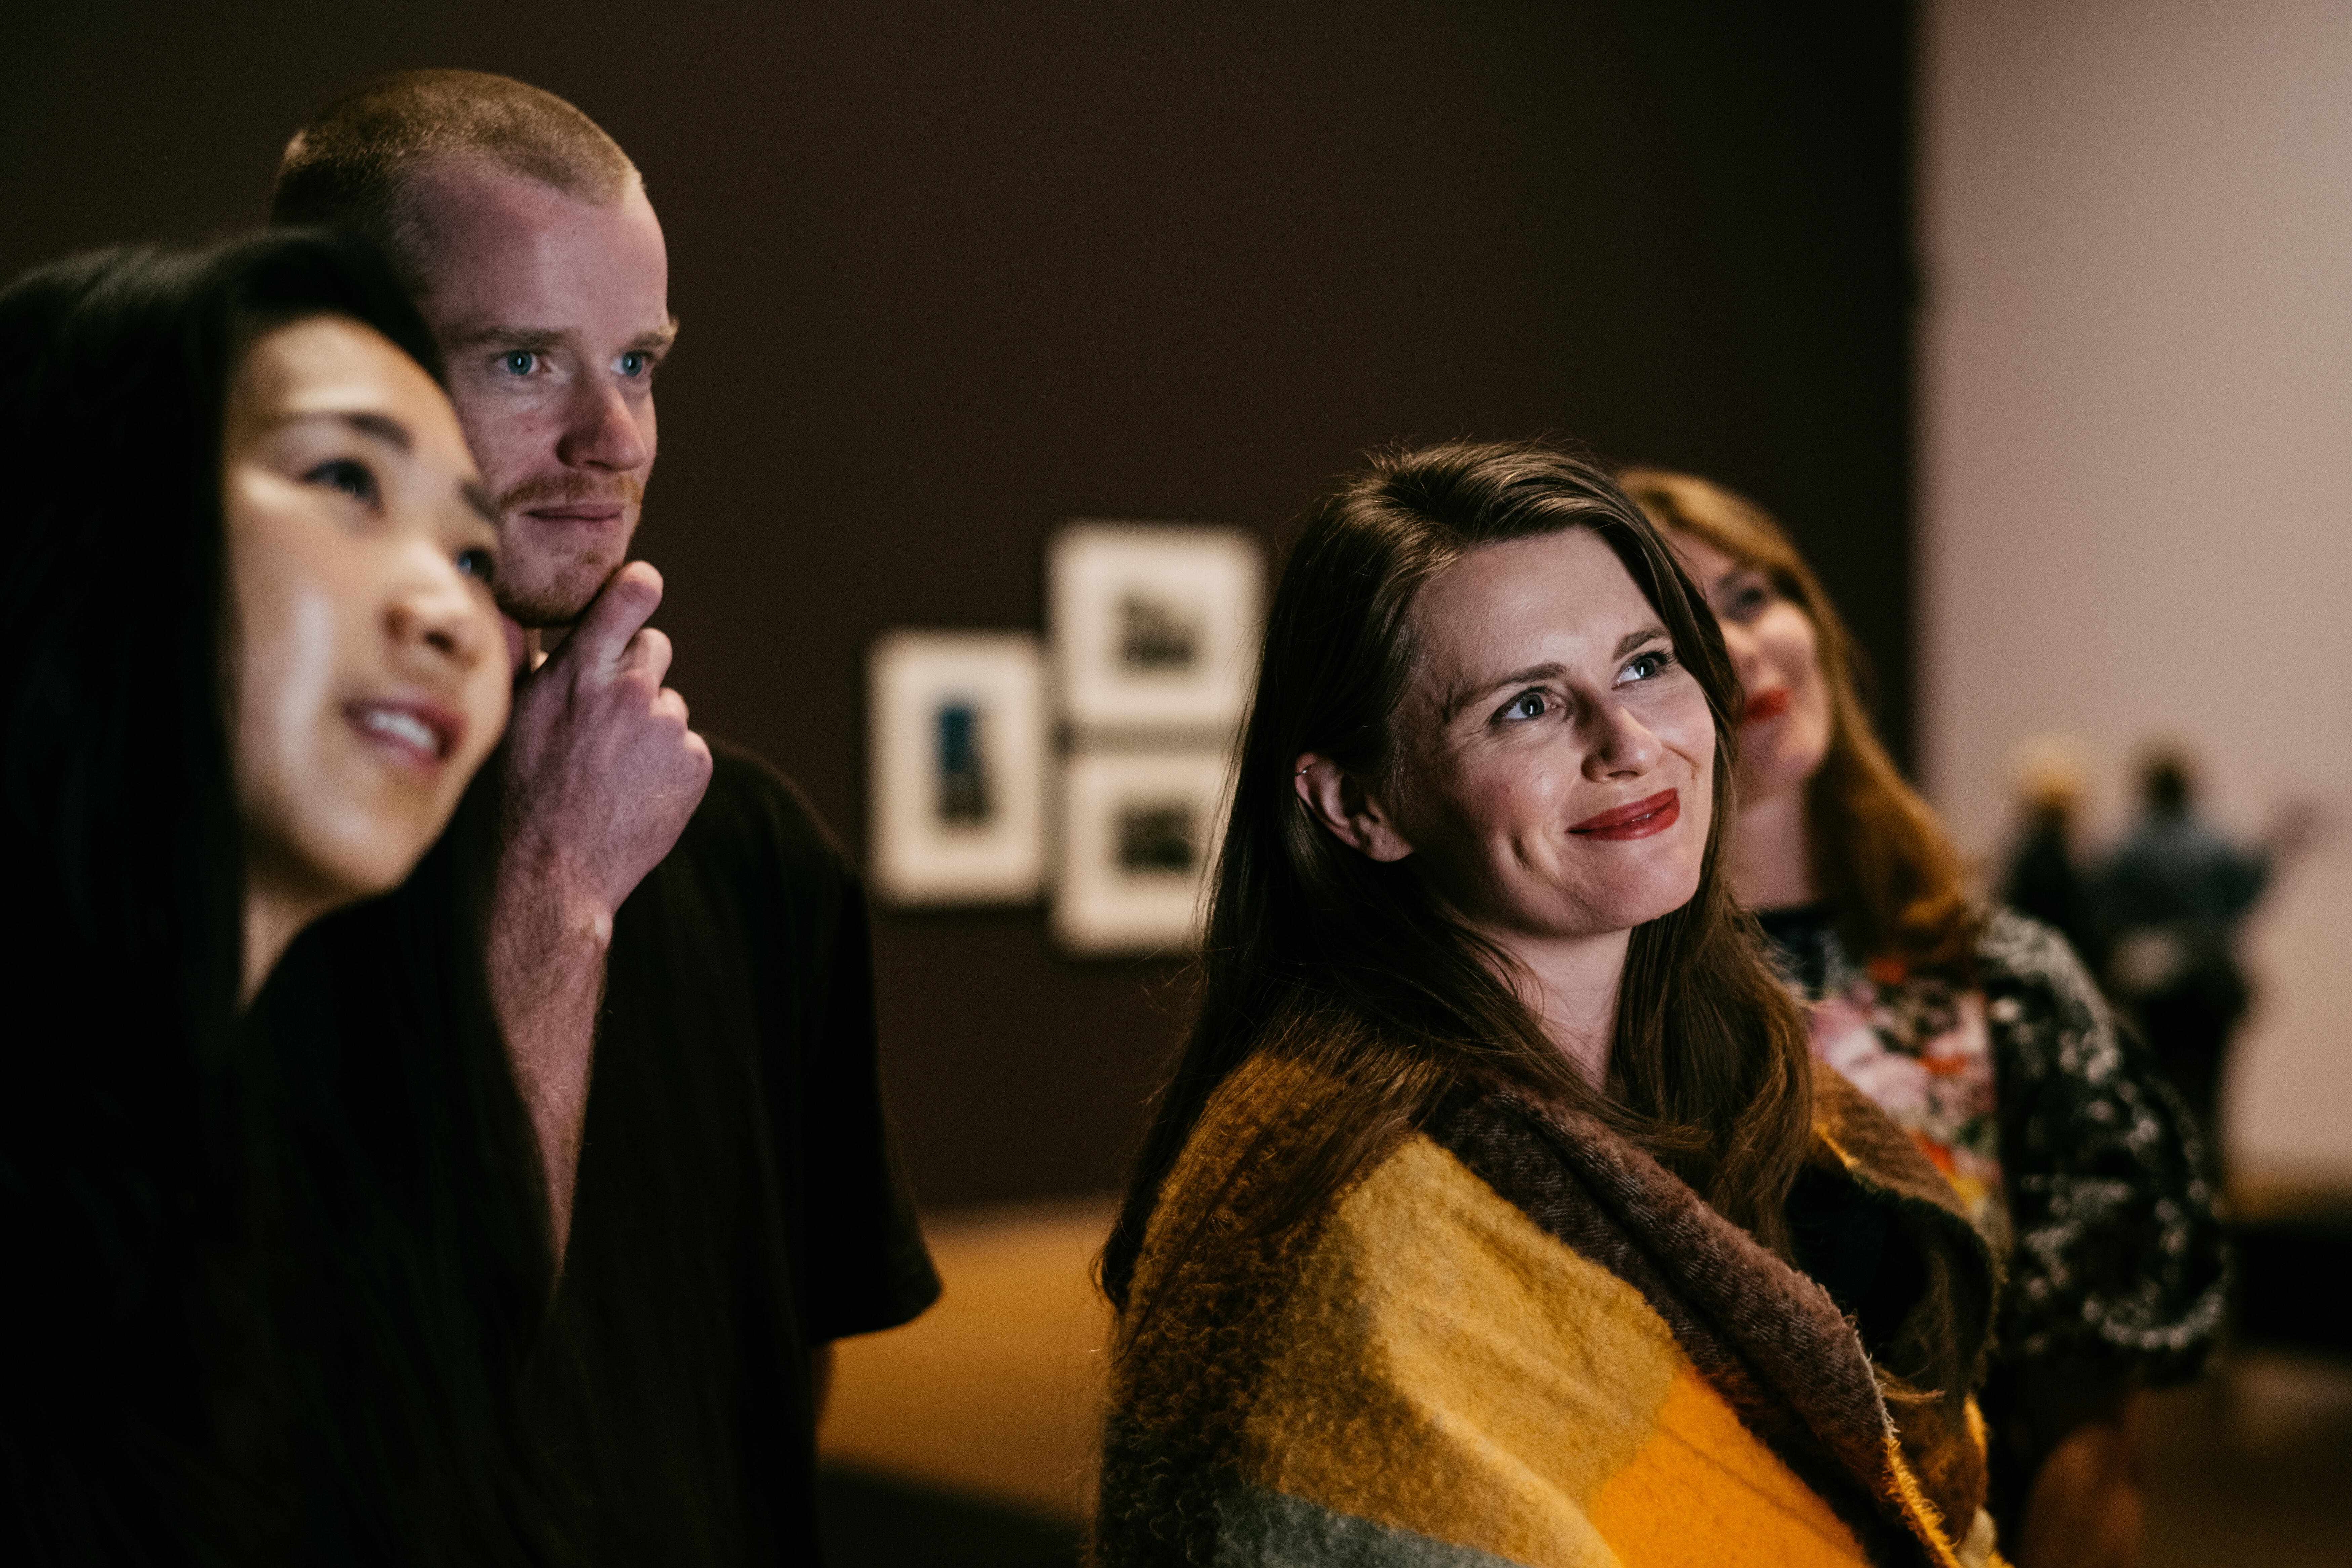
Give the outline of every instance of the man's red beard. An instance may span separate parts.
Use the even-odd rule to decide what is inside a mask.
[[[496,592],[501,609],[524,626],[560,626],[573,624],[615,569],[622,565],[635,522],[631,520],[618,554],[607,562],[592,551],[533,552],[528,571],[518,559],[520,540],[508,536],[506,557]],[[537,477],[518,483],[497,498],[497,513],[502,524],[526,511],[551,508],[621,506],[625,521],[635,519],[642,503],[643,485],[632,475],[568,472]],[[543,536],[533,542],[549,551],[551,542]]]
[[[552,504],[641,506],[643,496],[643,485],[629,473],[600,475],[571,471],[540,476],[521,481],[497,498],[496,510],[501,520],[518,510],[547,507]]]

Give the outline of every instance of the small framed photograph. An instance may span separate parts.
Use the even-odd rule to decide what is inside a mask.
[[[1054,934],[1067,950],[1090,955],[1145,952],[1197,946],[1209,865],[1223,828],[1230,770],[1224,750],[1204,749],[1079,752],[1066,759],[1062,773],[1061,829],[1052,913]]]
[[[1067,526],[1055,538],[1049,552],[1048,613],[1061,710],[1080,737],[1181,730],[1221,740],[1237,725],[1251,689],[1263,616],[1265,562],[1260,542],[1241,529],[1195,525],[1082,522]]]
[[[1048,745],[1042,651],[1034,634],[896,631],[878,638],[869,656],[869,812],[872,884],[886,901],[904,905],[1030,901],[1041,893],[1045,874],[1045,787]]]

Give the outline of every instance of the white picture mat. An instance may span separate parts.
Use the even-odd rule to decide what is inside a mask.
[[[1045,877],[1046,735],[1044,657],[1034,634],[898,631],[877,639],[869,655],[868,785],[872,845],[870,876],[879,896],[893,903],[1021,902],[1038,897]],[[980,717],[975,742],[991,797],[988,819],[973,826],[948,822],[940,811],[940,710],[953,702],[970,704]]]
[[[1222,837],[1229,792],[1229,764],[1223,750],[1077,753],[1066,760],[1062,771],[1061,825],[1051,923],[1058,942],[1073,952],[1095,956],[1197,946],[1210,862]],[[1119,864],[1121,815],[1132,806],[1182,805],[1192,820],[1194,851],[1190,874],[1130,872]]]
[[[1263,547],[1254,536],[1236,528],[1172,524],[1080,522],[1064,529],[1049,546],[1048,614],[1062,712],[1080,731],[1191,730],[1223,734],[1235,727],[1248,700],[1263,620],[1265,571]],[[1123,606],[1137,593],[1181,607],[1195,636],[1195,653],[1181,670],[1138,669],[1122,659]]]

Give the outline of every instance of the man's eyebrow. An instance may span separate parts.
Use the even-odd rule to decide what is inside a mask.
[[[462,353],[494,344],[506,351],[541,353],[563,344],[569,334],[559,329],[538,328],[495,324],[468,331],[457,338],[448,345],[451,353]]]
[[[502,351],[544,353],[564,345],[573,335],[562,329],[501,324],[492,324],[464,331],[447,345],[449,353],[462,353],[494,345]],[[639,333],[624,347],[623,353],[662,353],[674,345],[681,326],[678,318],[671,317],[662,325]]]
[[[673,346],[679,333],[681,325],[679,319],[673,316],[661,327],[641,333],[631,342],[625,352],[665,352]]]
[[[468,481],[461,484],[460,490],[463,497],[473,510],[486,521],[495,526],[499,521],[496,506],[489,493],[484,486],[476,482]]]

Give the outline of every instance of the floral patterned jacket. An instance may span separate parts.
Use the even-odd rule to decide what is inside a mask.
[[[2005,1261],[2009,1277],[1997,1336],[2004,1360],[2053,1360],[2135,1375],[2154,1385],[2185,1380],[2198,1373],[2222,1319],[2227,1271],[2221,1232],[2194,1125],[2143,1046],[2117,1021],[2071,948],[2054,931],[2005,908],[1987,912],[1977,948],[1974,988],[1906,970],[1897,960],[1856,963],[1840,939],[1833,908],[1816,905],[1760,915],[1791,984],[1812,1006],[1812,1047],[1905,1127],[1944,1173]]]

